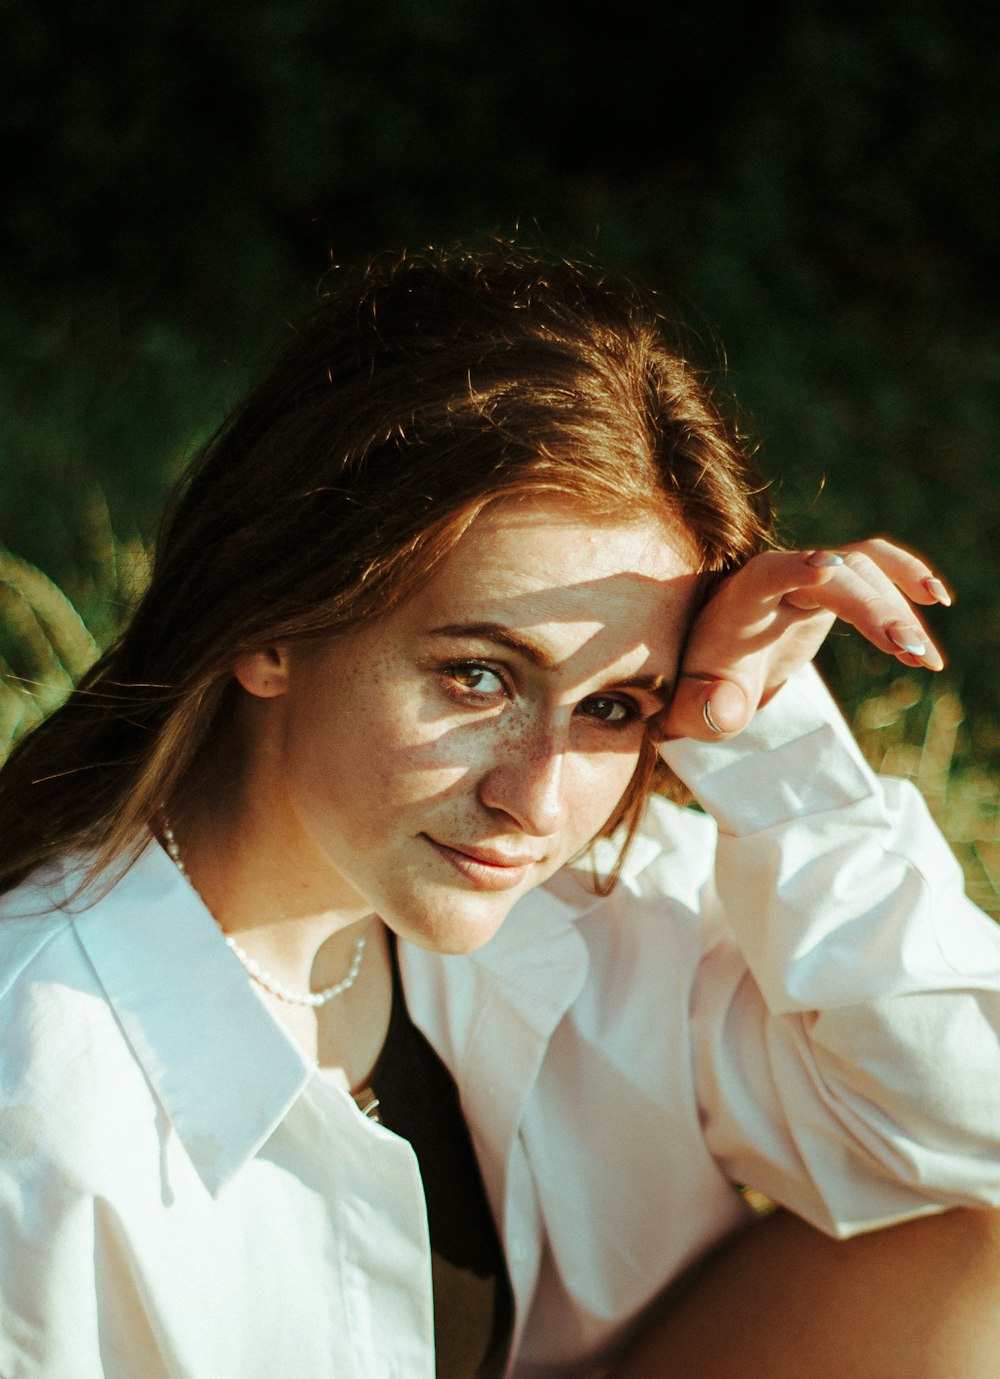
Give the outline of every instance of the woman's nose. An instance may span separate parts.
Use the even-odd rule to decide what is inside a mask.
[[[505,813],[515,820],[522,831],[533,836],[545,837],[557,832],[563,822],[564,806],[564,775],[566,767],[565,744],[555,741],[552,735],[544,734],[509,743],[498,759],[482,777],[480,785],[480,800],[487,808]]]

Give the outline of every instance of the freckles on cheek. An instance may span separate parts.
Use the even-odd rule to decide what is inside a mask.
[[[473,768],[471,755],[461,733],[454,731],[420,732],[407,725],[407,729],[381,741],[364,755],[364,771],[375,780],[386,796],[416,800],[429,798],[442,793],[466,779]]]

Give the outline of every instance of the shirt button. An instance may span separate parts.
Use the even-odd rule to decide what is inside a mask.
[[[511,1258],[516,1263],[523,1263],[527,1257],[528,1253],[528,1248],[527,1243],[524,1238],[519,1236],[512,1239],[511,1244]]]

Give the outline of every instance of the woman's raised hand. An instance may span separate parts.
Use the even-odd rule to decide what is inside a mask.
[[[654,728],[660,740],[686,737],[709,741],[740,732],[781,685],[814,656],[837,618],[852,625],[875,646],[910,667],[944,668],[942,656],[912,605],[951,604],[951,598],[943,583],[920,557],[882,538],[873,538],[830,551],[767,552],[757,556],[725,580],[695,620],[686,643],[677,688],[670,707],[658,719]]]

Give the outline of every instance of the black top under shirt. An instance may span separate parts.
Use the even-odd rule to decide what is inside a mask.
[[[425,1192],[431,1249],[437,1379],[489,1379],[503,1370],[512,1319],[511,1292],[504,1258],[453,1077],[409,1016],[401,983],[394,936],[390,936],[393,980],[391,1016],[385,1042],[365,1088],[354,1093],[357,1104],[367,1114],[409,1142],[416,1154]]]

